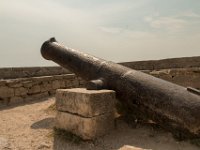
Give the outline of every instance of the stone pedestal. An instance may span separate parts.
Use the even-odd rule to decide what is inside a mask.
[[[88,140],[93,139],[99,136],[105,135],[107,133],[113,128],[114,124],[114,110],[115,92],[111,90],[87,90],[83,88],[75,88],[73,89],[61,89],[57,90],[56,95],[56,107],[58,112],[56,118],[56,127],[62,129],[66,130],[76,135],[81,137],[83,139]]]

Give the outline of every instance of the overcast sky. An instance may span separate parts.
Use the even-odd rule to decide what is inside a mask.
[[[51,37],[56,37],[57,41],[69,47],[109,60],[117,62],[158,59],[187,56],[200,56],[200,0],[112,0],[0,0],[0,67],[10,67],[35,66],[56,65],[43,59],[40,54],[40,48],[43,42]]]

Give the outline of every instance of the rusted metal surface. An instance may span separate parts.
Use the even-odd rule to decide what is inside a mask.
[[[53,38],[44,43],[41,48],[41,52],[43,57],[48,60],[52,60],[63,67],[68,69],[81,77],[86,80],[91,81],[89,85],[89,89],[96,88],[98,89],[103,88],[114,90],[116,91],[118,99],[128,107],[134,110],[138,110],[140,114],[147,116],[162,126],[167,128],[171,130],[172,128],[178,130],[187,134],[190,136],[199,137],[200,133],[200,96],[189,91],[183,87],[146,74],[123,66],[118,64],[95,57],[73,49],[67,48],[57,43],[55,39]]]

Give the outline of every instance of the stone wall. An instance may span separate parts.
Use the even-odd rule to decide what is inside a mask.
[[[45,76],[37,77],[23,78],[0,80],[0,107],[4,106],[8,106],[13,104],[26,102],[29,101],[36,100],[45,97],[51,96],[55,94],[56,89],[63,88],[82,87],[85,85],[85,81],[84,81],[73,74],[65,74],[61,75]],[[200,67],[198,68],[188,68],[170,69],[152,70],[148,70],[144,71],[144,72],[159,78],[187,87],[193,87],[199,89],[200,89]]]
[[[29,68],[4,68],[0,69],[0,107],[22,102],[30,101],[53,95],[57,89],[62,88],[66,88],[79,87],[84,86],[85,83],[86,82],[72,74],[67,70],[60,67],[31,67]],[[188,58],[178,58],[161,60],[153,61],[145,61],[135,62],[121,63],[121,64],[129,67],[135,69],[137,69],[154,76],[186,87],[192,87],[200,89],[200,57],[190,57]]]
[[[196,67],[198,68],[186,68],[168,69],[162,69],[158,70],[146,71],[145,72],[156,77],[172,82],[185,87],[192,87],[198,89],[200,89],[200,67]]]
[[[119,63],[125,66],[129,67],[133,69],[140,70],[157,70],[164,69],[181,68],[191,68],[200,67],[200,56],[195,56],[197,57],[190,57],[174,58],[158,60],[139,61],[133,62],[129,62]]]
[[[84,81],[80,78],[77,77],[73,74],[62,74],[64,75],[44,76],[40,77],[22,78],[6,80],[0,80],[0,107],[12,105],[17,103],[21,103],[25,102],[39,99],[50,96],[55,94],[56,89],[63,88],[81,87],[84,86]]]
[[[55,67],[24,67],[8,68],[0,68],[0,79],[8,79],[25,78],[33,77],[46,76],[56,75],[67,74],[71,72],[69,71],[68,70],[61,67],[57,67],[59,66]]]
[[[120,64],[129,67],[133,69],[140,70],[158,70],[163,69],[182,68],[191,68],[200,67],[200,56],[196,56],[198,57],[191,57],[175,58],[159,60],[139,61],[134,62],[130,62],[118,63]],[[29,67],[9,68],[0,68],[0,79],[10,79],[23,78],[34,77],[45,76],[58,75],[72,73],[69,71],[61,67],[57,66],[58,67]]]

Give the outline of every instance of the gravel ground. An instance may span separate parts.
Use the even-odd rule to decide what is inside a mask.
[[[90,150],[116,150],[125,145],[129,145],[142,148],[156,150],[199,150],[200,148],[193,145],[188,142],[179,142],[174,139],[170,133],[157,129],[153,129],[150,127],[144,126],[140,126],[136,128],[132,128],[122,121],[121,120],[117,121],[117,127],[107,135],[96,140],[95,141],[75,143],[66,139],[66,138],[60,135],[54,133],[53,129],[54,125],[54,121],[55,113],[51,107],[55,102],[54,98],[50,98],[45,100],[17,106],[4,108],[0,110],[0,150],[49,150]]]

